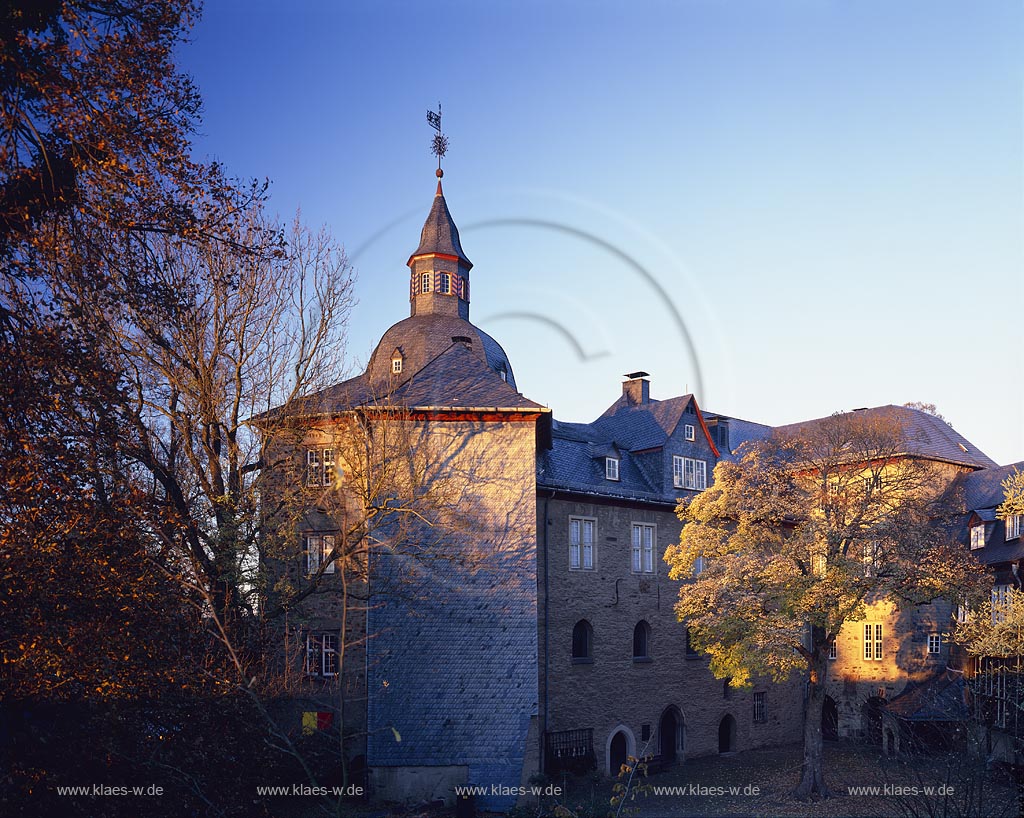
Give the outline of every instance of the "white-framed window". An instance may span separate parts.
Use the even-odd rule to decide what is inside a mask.
[[[330,677],[338,676],[338,634],[331,632],[309,632],[306,637],[306,650],[305,671],[309,676]]]
[[[401,374],[403,366],[403,362],[402,358],[397,357],[392,359],[392,374]]]
[[[1009,540],[1019,538],[1024,531],[1024,515],[1017,514],[1008,516],[1004,519],[1005,531],[1005,540]]]
[[[864,660],[880,661],[883,657],[883,625],[880,623],[865,623],[863,627],[864,629]]]
[[[682,488],[698,490],[704,490],[707,486],[707,480],[706,461],[674,455],[673,460],[673,485],[678,488]]]
[[[569,553],[570,569],[579,570],[592,570],[594,566],[594,548],[596,520],[591,518],[569,517],[570,549]]]
[[[332,486],[334,477],[336,464],[334,448],[308,448],[306,452],[306,463],[307,467],[306,482],[307,486]]]
[[[431,290],[431,273],[425,272],[420,275],[420,289],[421,293],[429,293]]]
[[[863,575],[866,577],[873,577],[877,576],[881,567],[881,556],[882,558],[881,546],[876,541],[869,541],[864,543],[862,549]]]
[[[766,697],[766,692],[755,692],[753,695],[753,721],[757,723],[767,722]]]
[[[993,586],[991,593],[992,619],[992,624],[997,624],[1005,621],[1007,611],[1013,602],[1011,587],[1009,584],[999,584]]]
[[[307,534],[304,538],[304,546],[307,574],[311,575],[317,572],[321,565],[335,549],[335,535]],[[335,573],[335,563],[332,559],[324,568],[324,573]]]
[[[695,426],[690,424],[684,424],[684,436],[685,440],[690,441],[695,441]]]
[[[442,294],[451,294],[451,276],[448,272],[443,272],[439,275],[437,291]]]
[[[656,540],[655,526],[647,524],[632,524],[632,572],[637,573],[654,573],[654,544]]]
[[[833,660],[837,659],[837,645],[835,639],[829,644],[828,655],[828,659]]]
[[[941,653],[941,634],[929,634],[927,643],[929,655],[937,655]]]
[[[312,486],[317,486],[321,485],[320,451],[316,449],[307,449],[306,454],[307,471],[306,484]]]
[[[336,473],[335,450],[332,448],[325,448],[323,451],[323,462],[322,485],[329,486],[333,484],[333,480]]]
[[[615,457],[605,457],[605,466],[606,472],[605,476],[607,480],[619,481],[619,458]]]
[[[693,576],[698,576],[704,572],[706,565],[705,557],[703,555],[699,555],[695,560],[693,566]]]
[[[970,547],[972,550],[984,547],[985,543],[985,523],[979,523],[970,527]]]

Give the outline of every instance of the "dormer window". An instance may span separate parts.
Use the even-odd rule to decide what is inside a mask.
[[[431,274],[428,272],[423,272],[420,277],[420,289],[421,293],[429,293],[431,290]]]
[[[695,441],[695,426],[690,424],[684,424],[684,434],[685,440],[690,441]]]
[[[442,294],[451,294],[451,275],[445,271],[439,274],[438,285],[438,292]]]
[[[605,457],[606,479],[617,481],[619,480],[619,458],[615,457]]]
[[[393,358],[392,361],[392,374],[399,374],[402,372],[402,368],[403,362],[401,358]]]
[[[970,527],[970,547],[972,550],[984,547],[985,543],[985,527],[984,523],[979,523]]]

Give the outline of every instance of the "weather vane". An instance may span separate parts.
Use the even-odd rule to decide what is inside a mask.
[[[427,110],[427,120],[429,124],[436,132],[432,140],[432,151],[438,158],[438,168],[436,174],[439,178],[443,176],[443,172],[441,168],[441,158],[446,154],[449,142],[447,137],[442,133],[441,126],[441,105],[439,101],[438,109],[436,113],[431,110]]]

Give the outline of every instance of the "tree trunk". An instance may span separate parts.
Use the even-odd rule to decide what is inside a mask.
[[[826,799],[830,794],[824,780],[823,769],[823,748],[821,722],[823,706],[826,693],[824,684],[827,671],[826,659],[816,659],[812,665],[811,670],[808,696],[805,713],[803,744],[803,758],[801,779],[793,794],[798,799],[805,800],[815,795]]]

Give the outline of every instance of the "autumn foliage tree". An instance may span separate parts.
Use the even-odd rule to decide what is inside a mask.
[[[968,585],[977,567],[952,536],[939,498],[947,482],[928,461],[908,455],[907,436],[897,412],[851,413],[837,415],[747,447],[739,461],[718,464],[713,485],[678,510],[684,522],[680,543],[665,552],[672,578],[683,580],[676,609],[716,675],[742,685],[758,674],[781,680],[800,673],[809,681],[804,719],[802,775],[794,793],[799,797],[829,796],[822,763],[821,715],[826,689],[829,650],[844,624],[863,617],[867,605],[884,597],[903,605],[930,601]],[[694,577],[697,558],[703,558],[704,570]]]

